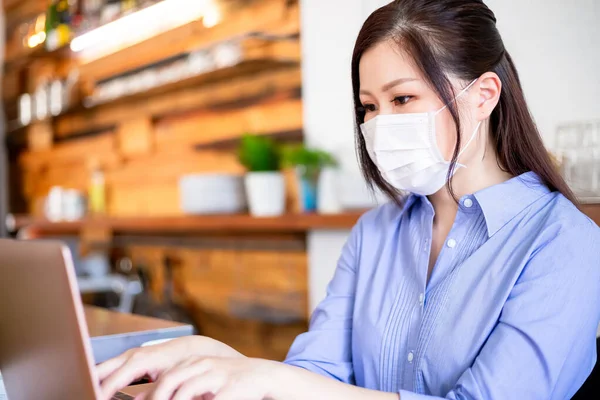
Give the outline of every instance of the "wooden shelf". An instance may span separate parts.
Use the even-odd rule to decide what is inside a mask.
[[[122,96],[114,99],[99,103],[86,109],[89,109],[103,105],[111,105],[127,103],[134,100],[146,99],[151,96],[161,95],[185,88],[198,86],[209,83],[213,84],[231,79],[240,76],[248,76],[258,72],[287,66],[300,65],[295,61],[283,61],[264,59],[257,59],[255,60],[241,60],[238,64],[224,68],[215,70],[189,77],[183,79],[175,82],[157,86],[148,90]],[[83,111],[83,108],[73,110],[72,112]]]
[[[309,214],[289,214],[274,218],[255,218],[249,215],[184,216],[172,217],[164,217],[98,218],[72,222],[53,222],[21,215],[15,217],[13,226],[8,227],[14,231],[27,228],[42,236],[78,235],[85,227],[100,227],[108,229],[115,235],[132,234],[179,234],[226,233],[302,233],[312,230],[349,230],[355,225],[359,218],[365,211],[361,210],[329,215]],[[598,204],[584,204],[581,210],[597,223],[600,223],[600,203]]]
[[[89,113],[100,107],[126,105],[133,101],[147,100],[149,97],[168,94],[183,89],[196,87],[204,85],[208,83],[213,84],[229,80],[236,77],[247,76],[263,71],[274,70],[284,67],[298,65],[296,61],[282,61],[263,59],[243,61],[238,64],[228,67],[211,71],[174,82],[158,86],[145,91],[133,93],[95,104],[89,107],[79,104],[67,109],[64,112],[53,118],[58,119],[81,113]]]
[[[354,226],[363,212],[357,211],[331,215],[307,214],[290,214],[273,218],[257,218],[247,215],[191,216],[176,217],[128,218],[98,218],[72,222],[55,222],[23,216],[15,216],[13,230],[28,229],[38,236],[78,235],[84,228],[95,227],[109,229],[114,235],[133,234],[191,234],[214,233],[301,233],[313,230],[349,230]]]
[[[134,93],[102,102],[88,108],[79,105],[67,110],[55,118],[56,124],[55,136],[63,138],[99,128],[106,129],[111,128],[119,120],[131,118],[115,118],[115,114],[107,118],[98,118],[102,111],[116,107],[121,108],[123,112],[132,109],[132,114],[142,113],[156,118],[168,113],[165,106],[152,110],[149,101],[158,98],[171,98],[170,104],[178,104],[175,97],[184,91],[196,88],[206,88],[229,82],[237,78],[249,78],[266,71],[274,72],[289,68],[299,68],[300,44],[298,40],[268,40],[249,37],[238,42],[240,54],[239,60],[233,65],[220,68],[170,83],[158,86],[142,92]],[[178,112],[186,111],[181,107],[177,107]],[[102,119],[104,123],[98,123],[95,119]]]
[[[95,123],[96,114],[102,114],[105,109],[111,110],[115,107],[120,107],[126,111],[130,105],[142,104],[145,113],[156,118],[169,113],[178,103],[174,100],[170,104],[164,102],[158,109],[149,107],[153,104],[148,101],[158,98],[162,99],[178,95],[183,91],[189,91],[194,88],[202,89],[208,85],[212,88],[222,83],[226,84],[236,78],[252,77],[263,71],[282,71],[299,66],[298,62],[294,60],[259,58],[253,59],[241,60],[238,64],[224,68],[218,69],[153,88],[146,91],[123,96],[112,100],[94,105],[90,107],[85,107],[81,104],[77,104],[67,109],[57,116],[47,118],[57,121],[56,130],[56,137],[63,138],[84,132],[114,128],[117,123],[114,119],[115,114],[111,113],[113,118],[108,118],[109,122]],[[17,121],[12,121],[7,130],[9,134],[22,130],[27,126],[23,126]],[[138,107],[134,107],[132,114],[139,113]],[[178,108],[177,112],[184,112],[186,108]]]
[[[581,206],[581,210],[591,219],[598,225],[600,226],[600,199],[591,199],[588,201],[582,202]]]
[[[7,56],[5,62],[5,68],[8,69],[18,66],[22,66],[34,60],[45,58],[56,59],[66,59],[72,57],[72,53],[68,44],[55,50],[49,51],[42,45],[39,46],[33,49],[22,49],[18,52],[9,53],[7,50]]]
[[[171,217],[96,218],[72,222],[51,222],[47,220],[33,218],[26,216],[15,216],[13,225],[8,227],[15,231],[27,228],[34,232],[36,236],[78,235],[85,227],[99,227],[109,229],[114,235],[135,234],[173,234],[177,235],[186,234],[221,233],[302,233],[312,230],[349,230],[354,226],[364,211],[352,211],[339,214],[328,215],[310,214],[288,214],[280,217],[270,218],[255,218],[248,215],[191,216]],[[585,213],[597,223],[600,222],[600,204],[586,204],[582,208]]]
[[[264,0],[255,2],[247,6],[225,7],[223,11],[223,22],[211,28],[206,28],[202,20],[197,20],[176,28],[167,31],[142,42],[114,50],[107,54],[98,54],[90,58],[80,57],[80,71],[82,76],[93,81],[103,80],[127,71],[135,70],[146,65],[152,64],[185,53],[252,32],[280,33],[277,28],[294,23],[293,29],[295,33],[299,33],[299,19],[297,7],[291,7],[289,0]]]

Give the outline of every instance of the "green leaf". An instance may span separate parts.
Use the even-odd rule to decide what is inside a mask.
[[[238,156],[240,161],[246,168],[249,172],[262,172],[279,171],[281,160],[280,150],[274,141],[266,137],[249,134],[244,134],[241,140]]]
[[[322,150],[308,148],[303,145],[296,145],[294,146],[289,146],[284,148],[282,157],[284,166],[291,167],[303,166],[308,170],[319,170],[325,167],[332,166],[337,166],[337,162],[331,154]]]

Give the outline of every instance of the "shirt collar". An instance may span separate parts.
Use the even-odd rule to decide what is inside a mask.
[[[408,211],[413,205],[414,204],[423,197],[423,196],[412,193],[408,193],[403,199],[404,203],[403,211]]]
[[[474,194],[474,196],[482,210],[487,225],[488,233],[490,237],[497,232],[512,219],[527,207],[546,194],[550,192],[549,188],[543,184],[538,175],[533,172],[528,172],[504,182],[482,190]]]

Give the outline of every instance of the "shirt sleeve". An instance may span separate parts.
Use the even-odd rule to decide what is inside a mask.
[[[306,369],[313,372],[338,380],[345,383],[354,384],[355,380],[353,370],[351,344],[353,314],[356,285],[356,267],[357,253],[361,232],[361,225],[360,220],[352,231],[342,251],[333,279],[328,285],[326,298],[321,302],[312,315],[309,332],[303,334],[297,337],[289,352],[285,363]]]
[[[589,221],[586,225],[570,228],[566,231],[556,233],[541,246],[529,260],[515,284],[504,306],[498,323],[471,368],[464,372],[452,390],[446,395],[445,399],[550,399],[555,400],[570,399],[582,385],[592,370],[596,360],[596,331],[600,317],[600,240],[597,227]],[[401,400],[423,400],[437,398],[400,391]]]

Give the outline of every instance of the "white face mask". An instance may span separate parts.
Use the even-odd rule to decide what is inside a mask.
[[[437,144],[435,124],[436,116],[448,106],[444,107],[436,112],[408,114],[400,114],[380,115],[361,125],[361,130],[365,140],[367,150],[371,159],[378,168],[384,179],[391,185],[397,189],[423,195],[430,195],[437,192],[446,184],[450,169],[451,163],[443,158]],[[459,153],[459,158],[478,134],[481,125],[481,121],[467,143]],[[475,80],[456,96],[455,100],[464,94],[477,80]],[[454,175],[458,168],[467,166],[456,163],[450,175]]]

